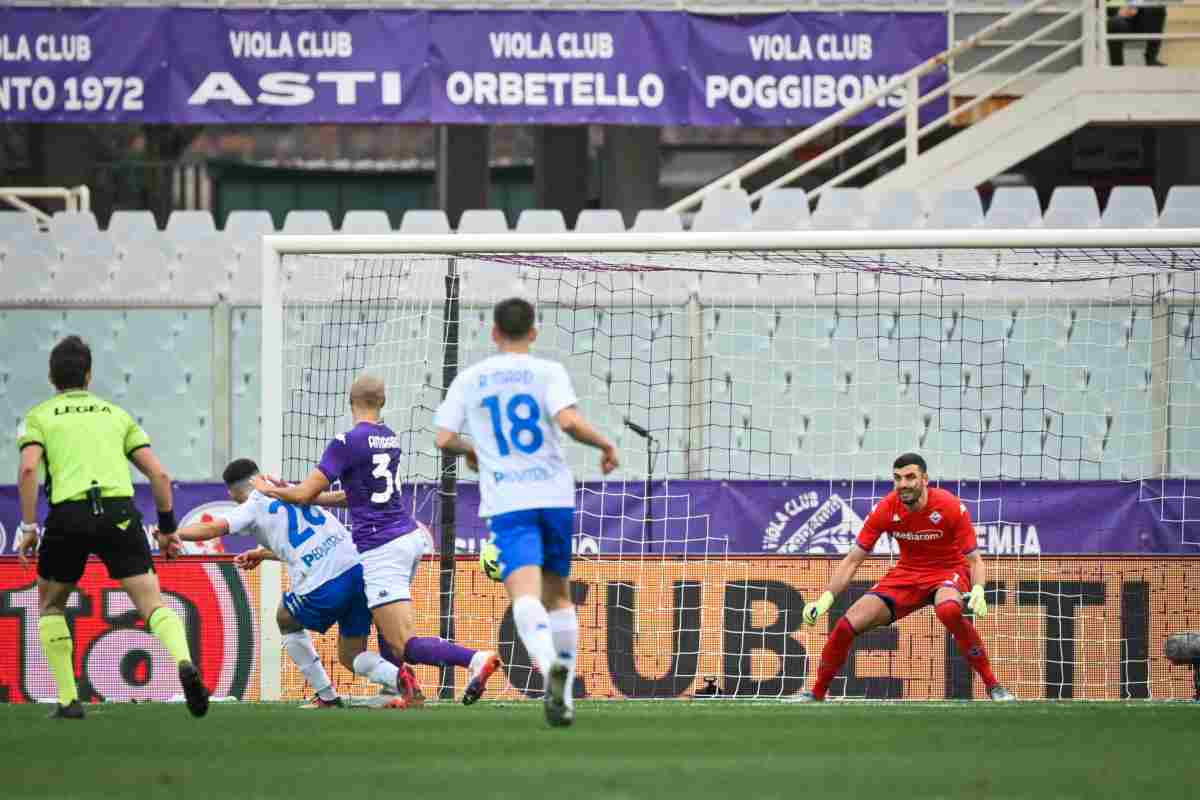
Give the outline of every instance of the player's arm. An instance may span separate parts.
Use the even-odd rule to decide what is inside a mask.
[[[24,445],[21,451],[20,463],[18,475],[18,483],[21,513],[21,536],[17,548],[19,558],[23,566],[28,566],[36,550],[39,539],[39,529],[37,518],[38,466],[43,456],[44,448],[39,443],[30,443]]]
[[[278,561],[280,560],[274,552],[264,546],[260,546],[251,550],[241,553],[234,557],[235,564],[243,570],[250,571],[258,567],[261,562],[267,560]]]
[[[312,473],[300,483],[287,486],[269,486],[263,493],[271,497],[293,505],[312,505],[320,495],[328,489],[330,482],[325,473],[318,469],[314,469]]]
[[[444,452],[465,457],[468,467],[473,471],[478,471],[478,457],[471,441],[455,432],[445,428],[438,428],[435,440],[436,446]]]
[[[987,616],[988,608],[985,595],[986,575],[986,567],[979,549],[974,525],[966,505],[960,501],[959,506],[960,515],[953,532],[970,572],[972,588],[965,598],[967,607],[979,620]]]
[[[856,542],[836,567],[827,587],[817,600],[807,603],[803,609],[802,616],[803,621],[810,625],[814,625],[817,619],[829,610],[837,596],[846,589],[868,554],[866,550]]]
[[[478,470],[478,457],[471,440],[460,435],[458,431],[462,430],[466,420],[466,410],[463,397],[463,381],[461,374],[451,382],[444,398],[435,413],[434,424],[436,429],[435,444],[443,452],[457,456],[465,456],[469,469]]]
[[[178,529],[176,533],[182,541],[206,541],[222,537],[228,533],[230,527],[228,521],[223,518],[218,518],[211,521],[195,523]]]
[[[337,491],[324,491],[319,494],[314,502],[315,505],[326,507],[348,507],[348,501],[344,491],[339,490]]]
[[[173,509],[173,492],[169,473],[148,444],[141,444],[127,454],[129,458],[140,472],[149,480],[156,507],[158,523],[155,535],[159,540],[160,550],[169,558],[173,558],[181,549],[180,541],[176,535],[177,523]]]
[[[608,474],[619,466],[619,461],[616,449],[612,442],[597,430],[582,416],[577,407],[572,405],[562,409],[555,416],[556,423],[563,432],[579,443],[591,446],[601,450],[602,456],[601,466],[604,473]]]

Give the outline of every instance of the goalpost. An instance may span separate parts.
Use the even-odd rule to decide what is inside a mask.
[[[1190,676],[1160,656],[1169,631],[1199,625],[1200,562],[1185,555],[1200,539],[1191,479],[1200,473],[1200,345],[1195,338],[1199,229],[1049,230],[1028,229],[582,235],[268,236],[263,238],[262,464],[294,481],[309,473],[330,437],[350,426],[347,390],[357,372],[377,372],[388,385],[385,418],[402,438],[406,457],[394,479],[435,540],[413,593],[423,632],[502,651],[508,680],[496,697],[536,696],[542,685],[517,639],[502,587],[483,577],[473,559],[485,534],[470,474],[435,451],[431,416],[456,370],[492,352],[490,308],[505,296],[524,295],[539,309],[536,354],[565,363],[585,414],[619,444],[622,469],[602,480],[592,450],[567,447],[578,482],[574,587],[582,625],[577,692],[590,696],[673,697],[714,688],[723,696],[783,697],[809,684],[829,625],[894,562],[895,546],[886,536],[829,616],[814,629],[800,626],[800,607],[819,592],[872,505],[889,491],[891,459],[912,449],[926,456],[933,480],[968,502],[988,559],[990,616],[978,623],[999,678],[1020,697],[1190,697]],[[860,639],[832,694],[868,698],[970,698],[984,695],[934,615],[924,612]],[[287,578],[271,561],[261,567],[261,698],[299,697],[304,682],[284,659],[272,620]],[[1146,530],[1124,532],[1133,549],[1168,530],[1178,556],[1096,555],[1094,541],[1116,536],[1093,505],[1130,497],[1118,511],[1150,519]],[[1057,531],[1056,554],[1044,553],[1036,529],[1005,513],[1017,496],[1087,517],[1087,529]],[[454,673],[420,669],[427,695],[455,696]],[[367,689],[338,668],[342,690]],[[317,638],[323,656],[333,664],[332,638]]]

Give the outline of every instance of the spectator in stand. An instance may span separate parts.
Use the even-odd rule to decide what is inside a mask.
[[[1119,8],[1107,8],[1108,17],[1107,30],[1110,35],[1140,34],[1145,35],[1161,34],[1165,28],[1166,8],[1160,5],[1148,5],[1156,0],[1131,0],[1128,4]],[[1167,65],[1157,59],[1163,43],[1160,38],[1141,40],[1145,42],[1145,65],[1159,67]],[[1123,52],[1126,41],[1109,39],[1108,43],[1110,66],[1124,66]]]

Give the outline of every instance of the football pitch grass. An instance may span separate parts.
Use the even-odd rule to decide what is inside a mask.
[[[10,705],[0,708],[0,755],[4,799],[19,798],[261,798],[358,800],[362,798],[559,798],[563,800],[635,798],[867,798],[871,800],[957,798],[1149,798],[1194,796],[1200,777],[1195,735],[1200,731],[1200,703],[830,703],[818,706],[728,701],[627,702],[580,702],[577,725],[569,729],[547,729],[539,703],[434,704],[421,710],[305,710],[285,704],[215,703],[206,719],[193,720],[179,704],[93,704],[85,721],[46,721],[47,705]]]

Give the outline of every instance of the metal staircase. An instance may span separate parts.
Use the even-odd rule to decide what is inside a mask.
[[[911,69],[850,106],[767,151],[669,207],[674,212],[694,210],[715,189],[741,188],[743,181],[816,142],[837,128],[855,125],[854,120],[885,97],[903,90],[906,104],[755,190],[749,200],[756,203],[765,193],[823,173],[840,157],[853,159],[849,165],[809,190],[811,200],[834,186],[867,184],[869,191],[911,189],[942,191],[976,186],[1076,130],[1091,123],[1171,123],[1200,121],[1200,69],[1107,66],[1106,8],[1090,0],[1064,5],[1061,0],[1032,0],[955,43],[949,50]],[[923,78],[944,71],[948,80],[923,93],[918,89]],[[1182,0],[1171,6],[1200,6],[1200,0]],[[1175,38],[1197,38],[1195,33]]]

